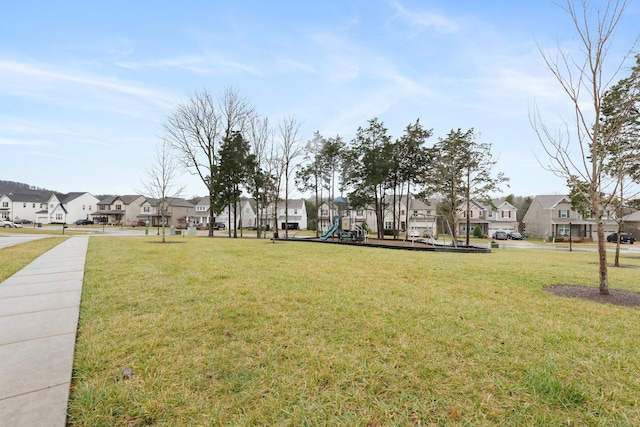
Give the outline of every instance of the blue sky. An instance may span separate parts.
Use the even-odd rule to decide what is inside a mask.
[[[400,137],[406,125],[417,120],[435,132],[431,142],[457,128],[476,130],[479,142],[492,143],[498,170],[512,179],[504,194],[527,195],[565,193],[564,182],[541,168],[536,158],[547,160],[528,120],[533,101],[551,124],[572,116],[570,107],[550,72],[544,66],[536,43],[551,51],[571,43],[576,36],[567,14],[550,0],[420,1],[416,0],[238,1],[22,1],[3,4],[0,20],[0,179],[23,182],[64,192],[88,191],[94,194],[132,194],[139,188],[162,135],[161,124],[177,105],[204,88],[215,95],[233,86],[274,123],[291,114],[303,121],[300,137],[306,141],[316,130],[327,137],[339,134],[347,141],[374,116],[383,121],[393,137]],[[640,2],[631,3],[621,23],[609,58],[618,61],[639,34]],[[181,178],[186,186],[185,197],[207,193],[196,177],[186,174]]]

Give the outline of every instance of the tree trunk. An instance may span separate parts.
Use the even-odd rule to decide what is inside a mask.
[[[599,255],[599,290],[601,295],[609,295],[608,280],[607,260],[606,255],[606,240],[604,234],[604,226],[601,212],[597,217],[597,231]]]

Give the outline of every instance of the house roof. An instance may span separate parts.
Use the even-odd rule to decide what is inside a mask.
[[[85,192],[71,192],[65,194],[59,193],[55,193],[56,196],[60,203],[67,203],[85,194],[88,194]]]
[[[169,203],[170,206],[180,207],[184,207],[191,208],[195,206],[190,202],[184,199],[180,198],[176,198],[168,197],[167,199]],[[157,203],[158,205],[160,199],[148,198],[145,199],[153,206],[157,206]]]
[[[541,205],[545,209],[552,209],[561,202],[571,202],[566,195],[536,195],[535,198]]]
[[[623,220],[626,222],[636,222],[640,221],[640,211],[636,211],[636,212],[630,214],[624,217]]]
[[[15,202],[22,202],[43,203],[48,203],[49,197],[44,196],[36,194],[22,193],[8,193],[3,195],[7,196],[10,199]]]
[[[129,205],[138,199],[144,197],[141,195],[111,195],[103,197],[98,204],[105,205],[110,205],[114,202],[119,199],[126,205]]]
[[[288,207],[291,208],[295,209],[298,208],[302,209],[302,208],[304,205],[304,199],[289,199],[288,202]],[[284,203],[280,206],[284,207]]]

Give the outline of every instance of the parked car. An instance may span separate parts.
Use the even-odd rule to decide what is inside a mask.
[[[430,238],[434,238],[432,239],[436,240],[438,239],[438,235],[437,234],[433,236],[431,234],[428,230],[425,230],[423,233],[423,237],[428,239]]]
[[[493,235],[493,239],[498,240],[507,240],[508,238],[508,236],[506,232],[504,231],[495,231]]]
[[[20,224],[32,224],[34,223],[30,220],[26,219],[18,219],[20,220],[16,220],[15,223]]]
[[[225,229],[226,227],[226,225],[222,222],[215,222],[213,226],[213,229],[216,230]]]
[[[88,219],[79,219],[75,221],[76,226],[77,225],[88,225],[93,224],[93,221],[92,221]]]
[[[145,227],[146,225],[146,221],[140,220],[133,220],[131,224],[132,227]]]
[[[632,233],[623,232],[621,233],[620,234],[620,242],[623,243],[628,243],[632,244],[635,242],[635,238]],[[607,241],[610,242],[617,242],[618,238],[618,234],[616,233],[612,233],[607,237]]]
[[[0,227],[7,228],[22,228],[22,224],[18,224],[14,222],[7,220],[0,220]]]
[[[411,238],[416,238],[420,237],[420,232],[418,230],[414,229],[412,229],[411,231],[410,229],[409,236]]]
[[[507,233],[507,237],[508,239],[517,240],[522,240],[523,236],[518,232],[514,231]]]

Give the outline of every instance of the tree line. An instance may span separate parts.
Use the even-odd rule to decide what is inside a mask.
[[[266,206],[272,206],[273,223],[278,231],[277,217],[278,203],[285,204],[285,223],[288,223],[288,200],[294,185],[301,191],[312,193],[317,207],[327,197],[334,201],[336,190],[347,197],[353,209],[372,209],[377,217],[377,237],[383,237],[385,212],[391,205],[395,237],[402,219],[396,203],[400,197],[427,199],[436,195],[441,199],[440,214],[452,225],[451,230],[455,236],[459,214],[471,199],[486,199],[508,180],[502,173],[493,174],[492,169],[496,162],[491,153],[491,144],[478,142],[475,130],[454,129],[431,145],[426,144],[434,134],[417,120],[407,126],[401,136],[394,139],[379,118],[370,119],[365,127],[359,127],[353,139],[347,143],[340,135],[326,138],[318,131],[304,144],[300,137],[301,120],[294,116],[285,117],[273,126],[268,118],[256,113],[255,107],[234,88],[229,88],[216,98],[205,89],[193,94],[186,102],[179,104],[163,123],[163,144],[170,147],[182,168],[198,176],[207,189],[210,207],[209,236],[213,236],[214,212],[222,212],[226,207],[234,238],[238,234],[233,219],[237,217],[236,207],[243,193],[249,194],[256,206],[258,224],[263,224]],[[172,162],[157,161],[157,169]],[[153,188],[167,188],[171,186],[154,184]],[[157,199],[176,195],[158,194]],[[408,210],[403,213],[408,223]],[[263,231],[257,227],[258,238]]]

